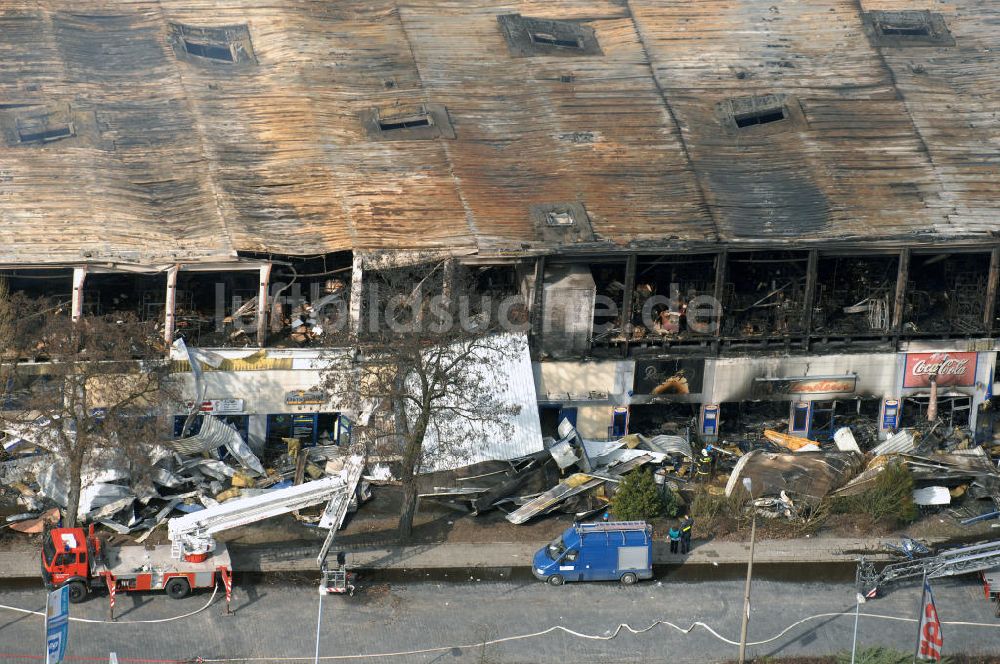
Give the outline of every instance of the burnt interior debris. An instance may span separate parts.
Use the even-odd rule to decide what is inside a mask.
[[[917,335],[934,334],[971,334],[984,332],[984,312],[989,260],[989,253],[914,253],[911,259],[903,326],[906,333]]]
[[[630,338],[636,341],[671,340],[705,336],[705,332],[689,321],[687,314],[691,302],[697,298],[713,295],[714,273],[714,255],[695,255],[644,257],[638,260],[630,316],[631,329]]]
[[[880,256],[839,256],[821,257],[818,261],[817,291],[812,316],[812,331],[818,334],[829,335],[880,336],[889,332],[892,324],[893,302],[898,266],[898,257],[894,255]]]
[[[730,255],[728,269],[728,276],[723,293],[722,303],[725,314],[722,327],[724,336],[735,337],[780,336],[804,333],[804,308],[807,278],[806,269],[808,258],[805,252],[747,252]]]

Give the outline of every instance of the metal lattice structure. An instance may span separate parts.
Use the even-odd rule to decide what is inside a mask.
[[[1000,566],[1000,540],[949,549],[936,554],[888,564],[880,571],[876,571],[873,562],[860,558],[856,578],[858,590],[865,598],[873,598],[880,588],[890,584],[923,578],[933,579],[993,569]]]

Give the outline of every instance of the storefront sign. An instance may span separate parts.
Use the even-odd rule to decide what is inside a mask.
[[[903,383],[903,388],[921,388],[930,386],[930,376],[937,375],[936,383],[940,386],[947,386],[968,387],[975,384],[977,361],[977,352],[942,352],[940,353],[915,353],[906,355],[906,365]]]
[[[318,390],[294,390],[285,393],[285,405],[322,405],[326,403],[328,398],[325,392]]]
[[[702,393],[705,360],[653,360],[653,361],[636,361],[633,394],[660,396],[697,394]]]
[[[202,401],[199,412],[219,415],[230,414],[239,414],[243,412],[244,408],[244,399],[215,399]],[[194,402],[189,401],[186,405],[189,409],[193,406]]]
[[[844,375],[842,376],[792,377],[778,378],[755,378],[753,390],[755,396],[780,395],[807,395],[853,393],[856,389],[857,375]]]

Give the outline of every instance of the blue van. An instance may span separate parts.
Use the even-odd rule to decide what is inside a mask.
[[[626,585],[634,584],[637,580],[652,578],[652,527],[644,521],[622,521],[597,523],[575,524],[569,528],[558,538],[535,554],[533,560],[532,571],[535,577],[552,585],[561,585],[567,581],[586,581],[617,580]]]

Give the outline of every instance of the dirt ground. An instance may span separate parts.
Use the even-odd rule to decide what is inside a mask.
[[[501,510],[495,510],[476,516],[467,513],[458,506],[424,498],[417,513],[411,543],[418,544],[437,542],[472,543],[529,541],[545,541],[553,539],[574,522],[571,514],[556,513],[519,525],[510,524]],[[951,538],[966,541],[1000,536],[999,520],[964,526],[946,511],[924,515],[916,522],[901,530],[875,523],[862,515],[832,514],[817,528],[807,528],[781,520],[758,519],[758,537],[762,539],[787,539],[801,537],[886,537],[906,535],[916,538]],[[337,539],[346,547],[387,546],[399,544],[396,532],[401,492],[397,486],[372,486],[372,498],[347,520]],[[291,514],[219,534],[221,540],[248,545],[253,545],[322,540],[326,533],[314,526],[297,521]],[[749,521],[722,516],[712,519],[696,518],[693,538],[702,540],[741,541],[748,537]],[[3,527],[0,531],[0,550],[39,545],[38,536],[25,535]],[[657,537],[662,536],[677,519],[657,518],[652,521]],[[165,525],[160,525],[146,542],[159,544],[168,542]],[[112,542],[128,542],[128,537],[107,533]],[[305,516],[318,516],[322,507],[302,511]]]

